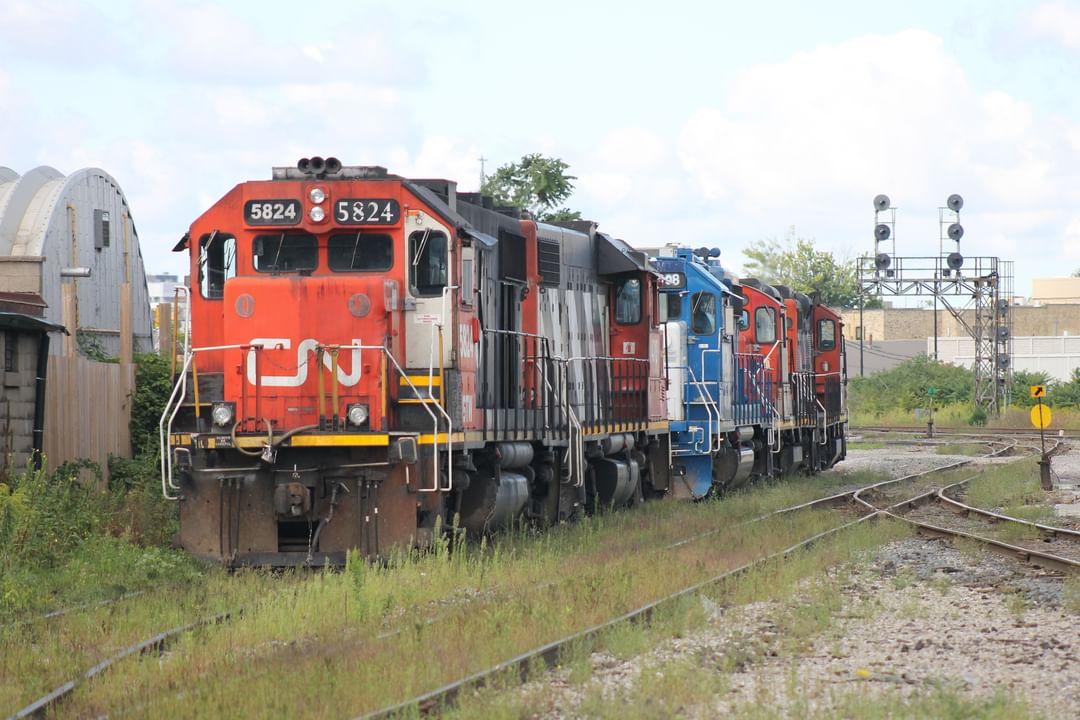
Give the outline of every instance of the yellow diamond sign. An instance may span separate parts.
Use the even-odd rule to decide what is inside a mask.
[[[1048,427],[1051,422],[1051,412],[1049,407],[1040,404],[1031,408],[1030,418],[1034,427],[1041,429]]]

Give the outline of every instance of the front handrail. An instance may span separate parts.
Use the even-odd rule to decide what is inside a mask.
[[[161,468],[163,496],[168,500],[179,500],[180,496],[171,494],[170,490],[177,491],[182,488],[173,481],[172,452],[171,440],[173,423],[187,392],[187,377],[194,358],[197,353],[238,349],[247,351],[264,349],[262,345],[232,344],[194,348],[186,347],[184,364],[159,421],[159,438],[161,450]],[[452,490],[452,419],[440,404],[435,403],[440,413],[447,421],[447,449],[448,471],[446,489],[439,482],[439,417],[427,406],[433,403],[420,403],[433,422],[433,488],[418,488],[418,492],[436,492]],[[369,350],[382,352],[390,361],[416,397],[423,397],[389,349],[383,345],[350,344],[346,345],[318,345],[315,350]],[[434,400],[429,385],[428,396]],[[335,376],[332,381],[338,382]]]

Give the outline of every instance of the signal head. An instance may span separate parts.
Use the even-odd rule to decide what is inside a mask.
[[[948,196],[946,203],[947,207],[955,212],[959,212],[962,208],[964,203],[962,196],[954,193]]]
[[[877,224],[875,228],[875,239],[878,241],[888,240],[891,235],[891,228],[885,224]]]
[[[964,235],[964,228],[958,223],[953,223],[948,226],[947,233],[949,238],[955,241],[959,241]]]
[[[887,269],[891,264],[891,257],[886,253],[878,253],[875,258],[875,268],[880,271]]]
[[[884,194],[878,194],[874,199],[873,203],[876,211],[883,211],[889,209],[891,203],[889,197]]]
[[[950,269],[954,270],[958,270],[963,266],[964,260],[963,256],[958,252],[952,252],[947,257],[947,264]]]

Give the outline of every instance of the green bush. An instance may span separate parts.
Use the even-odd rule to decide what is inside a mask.
[[[152,352],[135,356],[136,367],[135,390],[132,399],[131,419],[129,424],[133,453],[137,456],[157,454],[159,443],[159,423],[165,404],[172,390],[173,383],[169,361]]]
[[[904,362],[892,369],[864,377],[851,378],[849,382],[849,402],[853,412],[873,414],[880,414],[897,409],[912,413],[917,408],[927,407],[930,397],[928,390],[935,387],[934,406],[942,406],[957,403],[970,403],[972,399],[973,376],[969,369],[929,359],[925,356],[918,356]]]

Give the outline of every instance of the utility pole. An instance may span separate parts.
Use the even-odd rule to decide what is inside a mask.
[[[478,159],[480,164],[480,188],[482,189],[486,178],[485,171],[485,164],[487,160],[482,154]]]
[[[864,356],[865,332],[863,319],[864,299],[862,288],[860,286],[859,305],[859,363],[860,377],[864,377]]]

